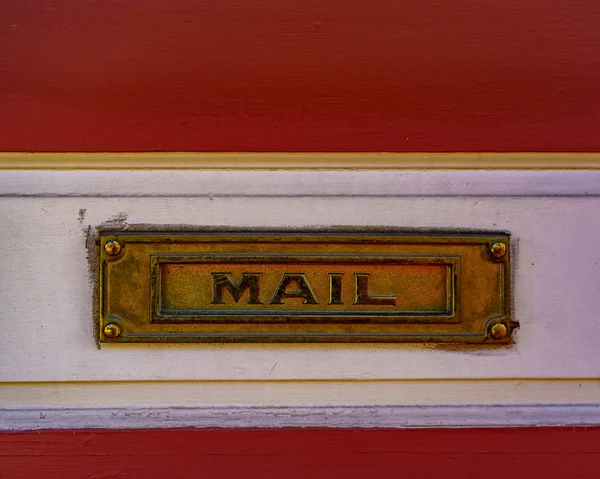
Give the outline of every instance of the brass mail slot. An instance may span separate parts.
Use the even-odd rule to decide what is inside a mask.
[[[331,232],[225,233],[165,233],[116,232],[101,234],[100,303],[100,341],[127,342],[434,342],[506,344],[516,324],[510,318],[509,235],[496,233],[436,234]]]

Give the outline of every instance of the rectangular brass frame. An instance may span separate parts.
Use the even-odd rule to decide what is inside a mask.
[[[99,341],[112,343],[129,342],[398,342],[433,343],[508,344],[515,324],[510,317],[510,259],[509,235],[502,232],[469,233],[343,232],[246,232],[105,232],[100,235]],[[252,301],[251,290],[243,280],[246,275],[256,282],[256,297]],[[227,281],[217,296],[215,282],[217,277]]]

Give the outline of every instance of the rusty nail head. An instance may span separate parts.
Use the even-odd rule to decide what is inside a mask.
[[[508,331],[505,325],[501,323],[496,323],[498,324],[493,325],[490,332],[491,332],[491,337],[496,340],[504,339],[507,335]]]
[[[494,242],[490,247],[490,251],[494,258],[499,259],[503,258],[507,252],[507,248],[505,243],[499,242]]]
[[[104,335],[108,338],[113,339],[119,337],[121,333],[121,329],[119,325],[115,323],[109,323],[104,327],[103,331]]]
[[[116,241],[108,241],[105,245],[104,249],[105,249],[106,254],[110,256],[114,256],[118,255],[121,250],[121,248],[120,244]]]

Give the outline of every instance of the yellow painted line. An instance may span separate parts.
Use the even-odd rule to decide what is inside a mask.
[[[337,170],[375,169],[379,170],[408,169],[508,169],[514,170],[577,169],[600,169],[600,152],[590,153],[538,153],[534,152],[512,153],[320,153],[217,153],[183,152],[115,153],[54,153],[0,152],[0,169],[34,170],[112,170],[171,169],[294,170],[332,169]]]

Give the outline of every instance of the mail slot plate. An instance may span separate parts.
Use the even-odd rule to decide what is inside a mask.
[[[505,233],[421,233],[387,232],[227,232],[162,233],[158,232],[104,232],[100,235],[99,340],[105,342],[407,342],[507,344],[515,324],[510,318],[509,235]]]

